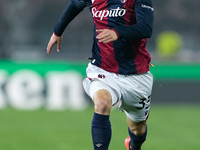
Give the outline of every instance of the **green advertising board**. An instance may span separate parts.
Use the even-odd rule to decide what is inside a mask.
[[[54,61],[20,61],[0,60],[0,109],[11,107],[22,110],[33,110],[37,109],[44,108],[51,110],[62,110],[69,109],[78,110],[86,108],[88,105],[88,98],[86,96],[82,87],[82,81],[86,76],[86,72],[87,62],[76,62]],[[200,80],[200,64],[166,64],[154,63],[155,67],[151,67],[151,71],[154,77],[155,81],[170,81]]]
[[[19,70],[24,69],[30,69],[35,71],[41,75],[43,76],[49,71],[60,71],[75,70],[82,74],[84,76],[86,76],[86,71],[85,71],[88,62],[81,62],[61,61],[16,61],[4,60],[0,60],[0,69],[6,70],[7,72],[11,74]],[[156,80],[161,80],[159,79],[166,80],[172,79],[183,80],[200,80],[200,63],[158,63],[158,62],[153,65],[156,67],[151,67],[151,72]]]

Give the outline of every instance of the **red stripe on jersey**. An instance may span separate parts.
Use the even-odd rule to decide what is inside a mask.
[[[92,13],[94,21],[94,25],[95,24],[97,29],[109,29],[108,22],[108,21],[107,17],[102,17],[103,15],[102,16],[104,9],[106,12],[107,8],[107,2],[108,0],[103,1],[101,0],[94,0],[93,4],[91,6]]]
[[[127,25],[131,25],[136,23],[136,15],[134,9],[130,6],[134,6],[135,0],[129,0],[131,1],[128,0],[126,2],[125,0],[124,7],[125,9],[129,11],[126,11],[125,15],[124,16],[125,24]]]
[[[119,65],[115,58],[114,50],[113,46],[113,42],[108,43],[104,44],[106,43],[100,43],[98,42],[99,47],[101,48],[101,52],[100,54],[102,59],[101,60],[101,65],[100,67],[107,71],[112,72],[114,72],[118,73],[119,71]]]
[[[135,55],[135,63],[137,71],[138,74],[149,71],[150,70],[149,66],[151,59],[150,55],[147,51],[146,47],[147,39],[141,39],[143,40],[138,40],[138,46],[137,50],[138,49]]]

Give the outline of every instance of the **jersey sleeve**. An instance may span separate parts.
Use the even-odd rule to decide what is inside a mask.
[[[151,37],[153,28],[154,12],[153,6],[151,0],[136,0],[135,3],[136,23],[137,22],[136,24],[128,26],[127,25],[115,27],[114,29],[118,34],[119,38],[132,39],[138,39],[149,38]]]
[[[85,4],[84,0],[71,0],[68,4],[66,8],[58,21],[54,28],[54,34],[58,36],[61,36],[63,33],[68,24],[86,7],[86,4]]]

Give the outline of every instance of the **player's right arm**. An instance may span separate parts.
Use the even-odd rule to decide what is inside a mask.
[[[72,20],[86,7],[84,0],[71,0],[64,11],[57,23],[55,27],[54,28],[54,32],[51,37],[48,44],[47,49],[47,53],[50,54],[51,52],[52,47],[56,44],[57,44],[57,52],[59,52],[61,47],[62,35],[65,29]]]
[[[51,54],[51,50],[56,43],[57,45],[57,52],[59,52],[61,48],[62,35],[60,38],[60,36],[56,36],[55,33],[53,33],[49,41],[47,48],[47,53],[50,54]]]

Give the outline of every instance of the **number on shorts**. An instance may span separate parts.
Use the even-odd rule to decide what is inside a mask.
[[[149,102],[150,104],[151,94],[148,98],[144,98],[140,99],[140,100],[139,104],[143,105],[141,107],[137,107],[138,110],[140,110],[144,108],[145,106],[145,109],[148,109],[150,106]]]

